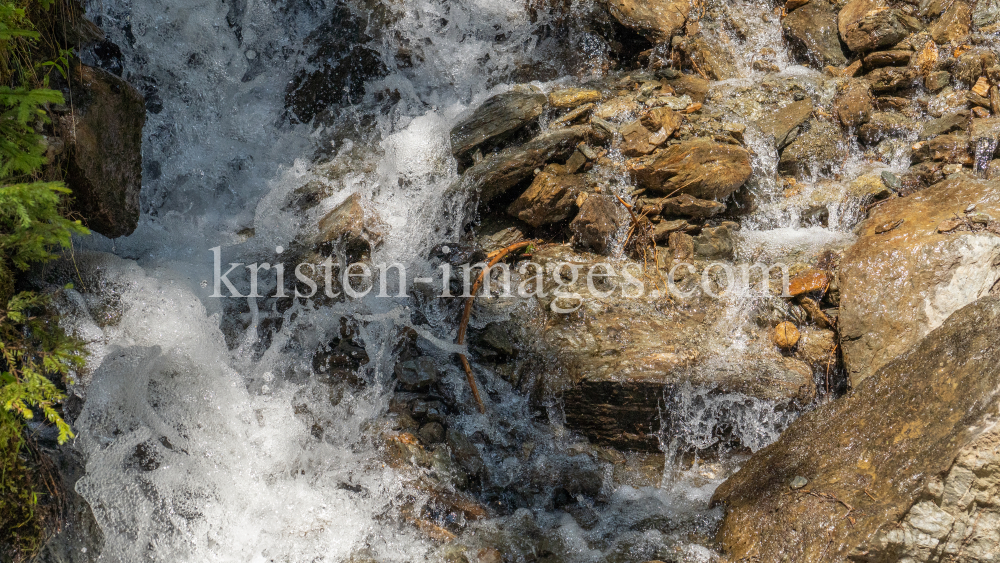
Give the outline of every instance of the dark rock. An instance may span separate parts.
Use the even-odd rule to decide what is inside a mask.
[[[837,13],[831,4],[825,0],[812,0],[803,6],[790,13],[784,20],[782,26],[794,49],[798,50],[802,58],[808,61],[813,67],[821,69],[828,65],[840,67],[848,63],[841,47],[837,26]]]
[[[452,454],[459,466],[471,476],[484,475],[486,468],[485,463],[477,447],[462,433],[453,429],[448,429],[446,433],[446,438],[448,446]]]
[[[870,559],[879,537],[895,528],[935,477],[948,469],[961,449],[974,441],[998,406],[997,389],[1000,385],[1000,348],[995,345],[995,335],[1000,329],[1000,299],[988,296],[958,311],[921,341],[859,385],[849,394],[797,419],[775,443],[754,455],[741,470],[716,490],[713,502],[726,504],[728,511],[716,539],[732,560],[752,559],[760,562],[805,561],[820,563],[849,560],[893,560],[882,556]],[[788,482],[797,475],[809,480],[809,493],[788,493]]]
[[[535,227],[564,220],[570,216],[576,208],[576,200],[580,193],[586,189],[588,183],[583,175],[558,175],[543,171],[536,176],[531,186],[508,207],[507,213]]]
[[[654,225],[653,230],[653,237],[656,242],[661,243],[668,243],[669,237],[671,233],[685,230],[690,227],[689,223],[681,218],[677,220],[663,221]]]
[[[652,191],[667,193],[683,193],[702,199],[723,199],[745,184],[752,174],[748,152],[741,147],[702,140],[694,140],[672,145],[649,156],[630,160],[625,164],[638,185]]]
[[[757,125],[765,135],[771,136],[774,140],[775,148],[779,151],[792,142],[800,132],[803,125],[812,115],[813,107],[811,100],[807,98],[800,101],[793,102],[784,107],[757,121]]]
[[[431,358],[421,357],[414,360],[403,361],[396,365],[395,372],[398,381],[406,387],[411,388],[425,388],[437,382],[439,378],[439,374],[435,362]]]
[[[813,121],[808,131],[802,134],[781,153],[778,169],[780,173],[800,177],[814,177],[819,175],[828,174],[839,169],[847,157],[847,150],[839,127],[826,121]]]
[[[489,98],[468,117],[455,126],[451,131],[450,138],[453,155],[461,162],[469,161],[472,153],[479,148],[484,154],[502,145],[503,141],[534,121],[540,116],[547,103],[547,96],[541,93],[520,91],[516,89]]]
[[[443,442],[445,438],[445,431],[443,426],[438,422],[432,422],[422,425],[417,435],[424,444],[430,445]]]
[[[576,240],[582,247],[591,249],[600,254],[607,254],[611,249],[611,244],[617,231],[626,223],[625,210],[615,197],[609,195],[595,194],[589,194],[580,207],[580,211],[570,225],[570,229],[574,234]]]
[[[73,208],[83,216],[84,222],[89,228],[110,238],[130,235],[137,226],[139,217],[139,196],[142,180],[142,129],[145,122],[146,111],[142,96],[130,85],[116,76],[99,69],[77,64],[73,69],[75,112],[63,119],[61,136],[68,140],[67,186],[73,190]]]
[[[872,110],[873,99],[869,82],[862,80],[850,80],[835,98],[833,102],[834,113],[845,128],[856,129],[868,120]]]
[[[579,125],[545,132],[534,139],[518,147],[511,147],[490,155],[477,164],[468,169],[460,180],[449,189],[474,192],[478,191],[482,202],[488,202],[503,194],[521,182],[531,177],[535,170],[542,168],[548,162],[568,159],[575,152],[578,144],[591,139],[595,133],[591,125]]]
[[[951,82],[951,74],[946,71],[935,71],[928,73],[924,81],[925,87],[932,92],[936,92],[948,86]]]

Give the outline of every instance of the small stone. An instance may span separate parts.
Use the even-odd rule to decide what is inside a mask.
[[[794,347],[797,343],[800,337],[799,331],[793,323],[785,321],[779,324],[774,328],[773,341],[778,347],[786,350]]]
[[[791,482],[789,486],[793,490],[798,490],[804,488],[808,484],[808,480],[805,478],[800,476],[796,476]]]
[[[657,146],[662,145],[667,139],[669,135],[665,128],[660,128],[660,130],[653,134],[649,136],[648,142],[650,145]]]
[[[955,219],[944,221],[938,225],[937,230],[940,233],[947,233],[955,230],[965,223],[961,220]]]
[[[548,96],[549,104],[554,107],[559,108],[574,108],[589,103],[599,102],[602,98],[601,92],[596,90],[579,88],[566,88],[552,91]]]
[[[940,91],[951,83],[951,74],[946,71],[935,71],[927,74],[925,81],[925,87],[932,92]]]
[[[419,430],[418,435],[422,442],[429,445],[443,442],[445,438],[445,431],[443,426],[438,422],[431,422],[424,425]]]
[[[976,209],[977,205],[975,204],[971,204],[965,209],[965,213],[967,213],[967,214],[972,212]]]
[[[990,110],[989,110],[984,107],[974,107],[972,110],[973,117],[978,118],[988,118],[991,114]]]
[[[395,371],[396,376],[399,382],[406,386],[415,388],[426,387],[436,382],[440,378],[434,361],[429,358],[422,357],[414,360],[410,360],[397,364]]]
[[[830,277],[829,273],[823,270],[811,269],[797,275],[789,281],[789,294],[793,296],[797,296],[802,294],[825,290],[829,285],[830,281]]]
[[[899,177],[891,172],[887,171],[882,171],[881,176],[882,182],[890,189],[897,192],[902,188],[902,182]]]
[[[989,93],[990,86],[988,81],[985,76],[980,76],[976,83],[971,89],[972,92],[982,97],[986,97]]]

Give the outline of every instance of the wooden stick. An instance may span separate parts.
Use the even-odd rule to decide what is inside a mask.
[[[456,343],[460,345],[464,344],[468,324],[470,319],[475,296],[481,287],[486,274],[492,267],[511,253],[531,245],[534,241],[523,241],[504,248],[492,254],[487,266],[479,274],[466,301],[457,336]],[[465,354],[459,353],[459,358],[466,373],[468,382],[479,411],[485,414],[485,407],[480,395],[471,366]]]

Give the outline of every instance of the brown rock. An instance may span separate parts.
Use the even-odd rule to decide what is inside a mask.
[[[674,220],[662,221],[654,225],[653,230],[653,237],[656,242],[661,243],[669,243],[669,237],[671,233],[685,230],[690,227],[689,223],[682,219]]]
[[[921,26],[919,21],[895,9],[874,9],[869,11],[858,21],[854,24],[849,26],[843,38],[849,49],[856,52],[867,52],[893,46],[907,37],[911,32],[919,30]]]
[[[925,87],[932,92],[936,92],[944,88],[950,84],[951,80],[951,74],[946,71],[935,71],[928,73],[925,79]]]
[[[956,163],[970,166],[974,163],[975,147],[971,145],[969,137],[961,134],[939,136],[915,145],[912,157],[914,163],[930,160],[948,163]]]
[[[780,348],[788,350],[794,347],[798,342],[800,338],[800,333],[796,326],[790,322],[782,322],[775,327],[772,338],[775,344]]]
[[[608,5],[609,11],[620,23],[637,31],[656,43],[668,41],[682,30],[692,6],[691,0],[609,0]]]
[[[564,220],[572,214],[576,207],[576,200],[580,193],[586,189],[587,185],[586,179],[580,175],[556,175],[543,171],[536,176],[530,187],[513,202],[507,209],[507,213],[535,227]]]
[[[142,180],[141,141],[146,112],[142,95],[126,82],[107,72],[78,63],[72,70],[75,93],[75,112],[63,120],[61,136],[67,140],[68,160],[66,181],[74,196],[73,209],[82,215],[84,224],[91,229],[110,238],[130,235],[137,226],[139,218],[139,196]]]
[[[791,296],[796,296],[817,291],[825,291],[829,285],[831,280],[829,272],[822,270],[811,269],[797,275],[790,280],[788,292]]]
[[[591,249],[600,254],[607,254],[612,248],[612,244],[619,229],[626,224],[626,212],[622,205],[612,195],[592,194],[581,204],[579,213],[570,225],[570,229],[574,234],[574,238],[581,247]]]
[[[600,91],[590,89],[578,88],[564,88],[555,90],[549,93],[548,97],[549,103],[552,107],[559,108],[575,108],[582,105],[601,101],[602,95]]]
[[[620,119],[625,116],[635,114],[640,110],[641,105],[633,96],[625,95],[616,97],[599,104],[594,111],[594,115],[601,119]]]
[[[647,155],[657,148],[649,142],[653,132],[647,129],[637,120],[628,124],[620,129],[623,140],[620,146],[621,153],[627,157],[633,157]]]
[[[887,66],[905,66],[910,62],[913,51],[892,50],[890,51],[879,51],[871,53],[864,57],[864,65],[869,68],[875,68]]]
[[[528,93],[517,89],[489,98],[468,117],[453,128],[450,135],[453,154],[461,161],[467,161],[470,154],[478,148],[491,149],[539,117],[544,109],[547,102],[546,95],[539,93]]]
[[[626,165],[638,185],[653,191],[668,193],[683,193],[702,199],[724,199],[741,187],[750,177],[752,173],[748,152],[741,147],[702,140],[693,140],[670,146],[646,157],[629,160]]]
[[[851,0],[838,12],[838,30],[841,37],[845,39],[849,30],[857,26],[869,12],[885,9],[886,6],[883,0]]]
[[[934,41],[940,45],[961,39],[969,35],[972,21],[972,8],[966,0],[955,0],[939,19],[930,26],[929,31]]]
[[[683,117],[678,112],[666,107],[659,107],[648,110],[641,115],[640,121],[644,127],[651,131],[665,130],[667,137],[673,134],[680,126],[683,122]]]
[[[995,181],[957,179],[942,182],[904,198],[888,200],[876,208],[869,219],[862,224],[860,238],[845,254],[839,266],[841,297],[839,324],[844,361],[855,386],[938,326],[954,311],[988,293],[1000,276],[1000,237],[985,233],[939,234],[936,229],[941,223],[963,213],[968,205],[976,203],[977,210],[1000,217],[1000,185]],[[879,234],[879,225],[898,224],[895,229]]]
[[[354,192],[343,202],[322,218],[318,223],[319,233],[315,242],[320,245],[337,244],[343,244],[345,252],[354,257],[370,255],[371,251],[379,247],[383,241],[385,226],[375,212],[367,205],[363,197]]]
[[[800,177],[812,177],[831,174],[840,168],[847,157],[847,150],[839,127],[829,122],[814,120],[806,132],[800,135],[781,153],[778,169],[782,174]]]
[[[931,480],[948,469],[958,453],[980,435],[988,417],[1000,407],[996,390],[1000,385],[1000,348],[995,343],[995,335],[1000,329],[1000,299],[989,297],[961,309],[917,345],[860,384],[844,398],[826,404],[796,420],[775,443],[755,454],[740,471],[717,489],[712,502],[726,504],[727,512],[716,539],[731,560],[752,560],[767,563],[786,561],[829,563],[851,560],[892,561],[890,553],[880,552],[880,539],[892,531],[928,489]],[[949,532],[949,515],[939,527],[931,516],[918,525],[930,536],[924,546]],[[796,475],[808,478],[808,488],[789,494],[788,484]],[[956,488],[956,497],[968,490],[967,486]],[[968,484],[985,474],[969,475]]]
[[[921,124],[897,112],[876,112],[871,114],[870,119],[859,128],[859,139],[869,145],[874,145],[888,138],[894,138],[905,137],[920,129]]]
[[[709,81],[696,75],[692,75],[682,74],[679,78],[668,80],[668,83],[675,91],[677,95],[688,95],[695,103],[704,103],[709,90]]]
[[[830,65],[839,67],[848,63],[842,49],[837,30],[837,13],[827,0],[814,0],[788,14],[781,25],[793,48],[797,50],[798,54],[816,68],[821,69],[825,66]]]
[[[877,93],[890,92],[906,87],[911,86],[915,78],[913,71],[911,69],[898,67],[882,67],[874,70],[865,76],[870,83],[872,90]]]
[[[868,120],[872,110],[873,99],[870,86],[865,80],[850,80],[836,97],[833,102],[834,113],[845,128],[856,129]]]
[[[792,142],[798,135],[802,126],[812,115],[813,107],[811,100],[807,98],[790,104],[771,113],[758,121],[757,125],[765,135],[771,136],[774,140],[774,145],[779,151]]]
[[[688,56],[698,68],[713,80],[725,80],[739,77],[740,73],[734,62],[734,54],[730,52],[726,44],[718,40],[707,40],[702,34],[686,42],[683,47]]]
[[[658,200],[659,207],[661,215],[670,216],[676,215],[690,217],[696,219],[705,219],[722,213],[725,209],[725,205],[716,201],[699,199],[686,194]]]
[[[796,9],[801,7],[807,4],[811,0],[787,0],[784,7],[786,13],[790,13]]]
[[[674,260],[681,261],[689,259],[694,256],[694,242],[693,237],[685,233],[679,232],[674,232],[669,234],[668,240],[668,244],[671,254]]]
[[[918,76],[928,77],[935,69],[939,58],[939,51],[936,44],[932,41],[926,41],[924,45],[915,55],[911,60],[912,66],[916,69]]]
[[[985,76],[979,78],[975,84],[971,89],[972,92],[980,96],[985,97],[989,94],[990,85]]]
[[[801,337],[798,342],[795,353],[795,357],[809,364],[815,372],[823,373],[832,370],[836,364],[835,352],[836,344],[836,334],[831,330],[816,329],[807,326],[800,329]]]

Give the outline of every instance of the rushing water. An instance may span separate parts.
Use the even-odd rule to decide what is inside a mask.
[[[402,326],[414,327],[422,338],[422,353],[435,359],[455,397],[469,404],[463,373],[452,358],[456,311],[407,298],[285,305],[253,299],[231,303],[212,298],[212,247],[220,247],[224,262],[273,261],[351,193],[364,194],[385,224],[385,241],[372,261],[401,262],[412,272],[431,272],[430,250],[462,236],[465,200],[445,190],[457,177],[447,135],[461,113],[519,79],[567,81],[607,68],[607,48],[589,32],[548,16],[530,17],[519,0],[407,0],[391,3],[260,2],[253,0],[105,0],[88,2],[88,14],[123,51],[114,62],[147,97],[150,112],[144,135],[142,217],[135,235],[114,241],[91,236],[78,256],[82,282],[63,301],[67,324],[91,343],[90,369],[71,390],[85,400],[75,428],[88,465],[76,488],[91,506],[106,539],[100,562],[225,562],[414,561],[443,558],[449,553],[405,520],[407,506],[427,501],[416,476],[386,465],[377,441],[391,400]],[[520,510],[470,526],[462,546],[507,545],[516,560],[535,560],[547,550],[566,561],[638,561],[669,556],[688,561],[711,561],[712,555],[689,536],[709,533],[719,512],[706,509],[711,492],[734,464],[725,460],[678,466],[660,461],[651,482],[613,485],[611,464],[581,467],[581,438],[563,428],[558,411],[541,423],[521,396],[500,378],[485,372],[483,385],[496,391],[487,415],[455,413],[448,424],[487,437],[498,449],[485,454],[496,490],[530,479],[544,484],[539,499],[581,475],[604,474],[600,506],[582,505],[595,520],[587,526],[545,502],[523,501]],[[829,228],[799,226],[799,208],[782,204],[775,176],[776,154],[750,133],[758,194],[766,202],[741,237],[741,254],[812,252],[848,241],[856,210],[833,208]],[[330,20],[343,23],[333,31],[359,37],[386,67],[356,92],[349,82],[339,102],[315,109],[316,122],[301,125],[286,111],[285,89],[299,71],[317,70],[315,32]],[[714,426],[724,417],[754,450],[773,440],[791,416],[728,394],[710,398],[696,389],[685,389],[671,409],[679,435],[664,438],[665,451],[710,446]],[[756,19],[757,4],[743,1],[732,8],[749,23],[742,40],[749,51],[766,49],[784,73],[809,73],[791,63],[776,19]],[[346,326],[363,345],[367,361],[354,366],[353,383],[332,382],[314,372],[314,353],[341,338]],[[286,205],[295,191],[310,184],[323,196],[309,209]],[[735,295],[731,320],[744,324],[751,304]],[[747,75],[761,76],[744,56],[738,62]],[[568,20],[592,8],[574,2]],[[509,454],[528,442],[534,449],[522,457]]]

